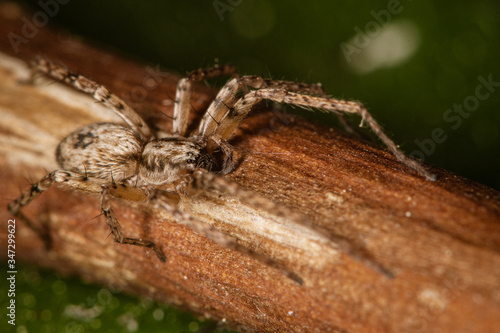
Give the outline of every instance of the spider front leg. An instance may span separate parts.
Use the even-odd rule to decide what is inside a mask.
[[[381,127],[376,121],[368,112],[361,103],[330,98],[310,96],[289,91],[284,89],[265,88],[252,91],[246,94],[243,98],[239,99],[221,121],[215,132],[223,138],[227,138],[239,125],[255,105],[264,99],[280,103],[295,105],[309,110],[313,108],[333,113],[340,112],[350,114],[359,114],[362,118],[362,123],[365,122],[369,125],[371,129],[388,148],[402,163],[415,170],[429,180],[436,180],[436,176],[428,171],[416,161],[408,158],[384,132]]]
[[[158,247],[154,242],[146,240],[127,237],[124,236],[123,230],[117,219],[113,210],[111,206],[110,197],[111,197],[110,190],[110,186],[102,185],[101,198],[101,209],[106,219],[106,222],[110,228],[115,242],[123,244],[127,244],[146,247],[151,248],[162,262],[166,262],[166,257],[162,250],[158,248]]]
[[[207,143],[206,148],[210,155],[215,156],[223,163],[219,166],[219,170],[217,173],[221,175],[225,175],[230,173],[234,170],[235,164],[233,156],[234,148],[224,139],[220,135],[216,134],[210,134],[207,138]]]
[[[226,83],[222,89],[221,89],[203,117],[199,125],[198,134],[202,136],[207,136],[215,133],[220,126],[228,113],[230,113],[236,102],[240,99],[239,92],[248,93],[248,87],[259,89],[269,88],[278,89],[284,89],[290,91],[294,91],[306,94],[324,96],[325,92],[320,84],[308,84],[292,82],[266,79],[256,76],[244,76],[242,77],[233,79]],[[222,134],[222,138],[226,139],[232,132],[227,135]],[[216,133],[221,134],[220,130]]]
[[[190,105],[192,82],[200,81],[204,79],[213,78],[219,76],[237,76],[237,73],[234,67],[229,65],[223,65],[221,66],[213,67],[206,69],[198,69],[188,74],[186,78],[180,80],[177,85],[175,100],[174,111],[173,131],[175,135],[181,136],[185,136],[187,131],[189,111],[191,106]]]
[[[123,119],[131,129],[143,136],[146,140],[151,138],[153,135],[149,127],[146,123],[137,113],[134,109],[133,109],[117,96],[112,93],[105,87],[81,75],[72,73],[66,69],[51,62],[43,58],[37,58],[31,63],[32,75],[37,72],[43,73],[49,77],[58,81],[63,82],[73,87],[78,90],[91,95],[94,99],[103,104]]]

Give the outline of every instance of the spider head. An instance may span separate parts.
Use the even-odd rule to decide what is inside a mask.
[[[159,185],[173,182],[179,179],[186,174],[191,172],[198,168],[202,168],[209,171],[224,173],[227,168],[226,163],[227,158],[220,159],[220,151],[209,152],[203,142],[199,142],[180,137],[166,138],[153,140],[147,143],[144,148],[139,166],[139,176],[142,181],[148,184],[155,185]]]

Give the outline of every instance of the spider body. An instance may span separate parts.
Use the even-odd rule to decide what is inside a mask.
[[[57,147],[56,158],[61,168],[48,174],[8,205],[9,211],[37,232],[49,244],[48,233],[42,228],[38,227],[22,214],[21,209],[56,182],[71,188],[99,194],[101,198],[101,210],[116,242],[151,248],[162,262],[167,260],[163,252],[153,241],[126,237],[115,215],[110,202],[111,196],[132,200],[148,200],[158,185],[169,185],[180,194],[184,194],[184,188],[194,181],[194,171],[216,173],[222,176],[234,170],[233,147],[226,141],[256,104],[263,100],[295,105],[309,110],[317,109],[336,114],[339,118],[344,114],[358,114],[396,157],[407,166],[431,180],[435,177],[415,161],[405,156],[360,103],[329,98],[319,84],[308,84],[265,79],[255,76],[236,77],[233,67],[222,66],[206,70],[198,70],[191,73],[177,85],[174,109],[173,134],[165,138],[157,138],[143,119],[123,101],[104,87],[89,79],[72,73],[44,59],[38,59],[33,64],[33,72],[40,72],[58,81],[64,82],[90,95],[121,117],[126,124],[108,123],[98,123],[85,126],[68,135]],[[202,118],[197,130],[188,136],[187,130],[192,82],[220,75],[230,75],[234,76],[219,92]]]
[[[106,184],[114,182],[142,187],[175,183],[187,173],[192,173],[197,167],[210,171],[220,171],[219,164],[214,155],[208,153],[205,141],[194,138],[175,137],[147,140],[133,130],[122,125],[111,123],[95,123],[76,130],[61,141],[56,151],[56,159],[63,170],[76,173]],[[233,166],[224,166],[230,170]]]

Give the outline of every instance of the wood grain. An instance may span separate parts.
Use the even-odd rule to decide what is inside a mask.
[[[231,140],[239,154],[238,170],[226,177],[249,192],[264,197],[302,217],[283,216],[270,209],[250,204],[245,196],[238,198],[215,190],[181,201],[178,208],[215,229],[236,237],[240,248],[252,250],[255,256],[223,246],[177,221],[161,205],[114,200],[113,204],[126,234],[152,239],[160,245],[169,258],[165,264],[142,248],[113,243],[102,217],[93,219],[99,212],[98,198],[86,194],[53,187],[26,209],[28,216],[49,225],[54,247],[48,252],[32,231],[17,222],[17,258],[143,297],[147,297],[182,307],[200,315],[224,321],[230,326],[245,330],[263,332],[495,332],[500,323],[500,193],[447,171],[431,168],[440,178],[435,182],[426,181],[381,148],[332,129],[270,109],[251,116]],[[154,130],[168,132],[171,128],[172,98],[179,76],[164,72],[163,67],[137,62],[95,47],[64,31],[44,27],[16,52],[7,37],[10,31],[21,35],[22,17],[33,15],[7,3],[0,3],[0,134],[3,144],[0,150],[0,160],[3,207],[28,186],[26,177],[36,180],[57,167],[53,153],[58,141],[72,130],[89,123],[116,118],[86,97],[58,85],[39,84],[34,86],[20,83],[18,77],[24,73],[22,62],[41,54],[103,84],[134,107]],[[215,93],[211,88],[197,86],[191,123],[195,124]],[[284,271],[292,272],[302,279],[302,285],[287,277]],[[0,212],[2,227],[10,217],[4,207]],[[1,243],[5,244],[6,230],[2,228]]]

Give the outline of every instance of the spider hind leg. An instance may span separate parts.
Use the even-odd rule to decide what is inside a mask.
[[[110,186],[102,185],[101,198],[101,210],[105,216],[107,225],[110,227],[112,235],[115,241],[121,244],[126,244],[140,246],[149,248],[153,250],[157,256],[162,262],[166,262],[166,257],[164,253],[154,242],[147,240],[135,238],[126,237],[120,224],[117,219],[115,214],[111,206],[110,198],[111,198],[110,190]]]

